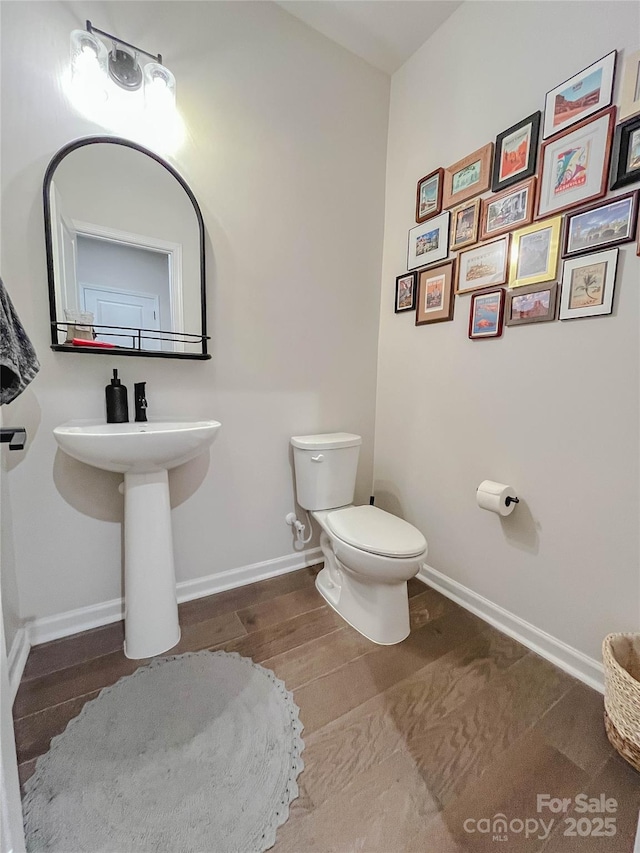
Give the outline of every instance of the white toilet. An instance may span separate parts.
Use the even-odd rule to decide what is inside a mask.
[[[410,633],[407,581],[417,573],[427,554],[427,543],[423,535],[409,523],[374,506],[353,506],[353,502],[359,451],[362,440],[360,436],[347,433],[326,434],[292,437],[298,504],[311,513],[322,529],[320,543],[326,563],[316,578],[316,586],[328,603],[353,627],[373,642],[386,645],[402,642]]]

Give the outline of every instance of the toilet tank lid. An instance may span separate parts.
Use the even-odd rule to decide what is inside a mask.
[[[344,432],[338,432],[337,433],[306,435],[308,436],[295,436],[290,439],[292,446],[300,449],[311,450],[315,451],[358,446],[363,442],[361,436]]]

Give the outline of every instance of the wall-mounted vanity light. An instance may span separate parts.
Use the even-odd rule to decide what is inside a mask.
[[[144,99],[144,107],[151,109],[173,107],[175,103],[176,80],[170,70],[163,65],[161,54],[154,55],[111,34],[96,28],[87,19],[86,30],[74,30],[71,34],[71,63],[72,85],[86,97],[104,101],[119,91],[126,92],[134,100]],[[112,42],[109,51],[102,38]]]

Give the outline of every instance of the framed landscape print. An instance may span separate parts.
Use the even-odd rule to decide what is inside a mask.
[[[482,200],[480,237],[483,241],[528,224],[532,221],[535,196],[535,188],[536,178],[532,177],[524,183],[507,190],[500,194]]]
[[[547,93],[545,101],[545,110],[543,132],[543,138],[546,139],[564,130],[577,122],[582,121],[594,113],[611,104],[617,51],[613,51]]]
[[[496,138],[493,168],[492,191],[497,192],[535,174],[537,157],[541,112],[537,111],[502,133]]]
[[[512,241],[509,274],[509,287],[513,288],[528,285],[537,284],[555,279],[557,272],[562,217],[557,217],[536,223],[516,231],[512,236]]]
[[[453,286],[454,282],[454,271],[455,261],[452,260],[444,264],[423,270],[418,273],[418,290],[417,307],[415,323],[416,326],[445,321],[453,320],[454,300]]]
[[[399,313],[415,309],[416,285],[417,276],[416,272],[408,272],[403,275],[396,277],[395,300],[395,313]]]
[[[480,212],[480,199],[474,199],[459,206],[451,211],[451,224],[450,251],[456,251],[462,248],[476,243],[478,239],[478,235]]]
[[[409,239],[407,269],[412,270],[446,258],[448,254],[449,224],[450,215],[447,211],[409,230]]]
[[[507,277],[510,235],[506,235],[493,241],[484,243],[462,252],[458,255],[456,293],[463,293],[499,284],[504,284]]]
[[[611,107],[591,119],[587,120],[543,143],[541,150],[541,172],[537,188],[537,218],[542,218],[602,197],[606,192],[609,158],[615,115],[615,107]]]
[[[616,126],[612,155],[610,189],[616,189],[623,186],[640,181],[640,115]]]
[[[640,113],[640,50],[639,50],[625,58],[621,90],[621,102],[618,113],[618,120],[621,121],[631,117]]]
[[[506,326],[520,325],[551,321],[555,319],[557,300],[557,282],[547,284],[535,285],[521,288],[515,291],[509,291],[506,296],[505,317]]]
[[[435,215],[439,214],[442,208],[443,175],[445,170],[439,168],[419,180],[417,185],[416,208],[416,222],[420,223]]]
[[[443,207],[448,208],[455,206],[488,190],[491,185],[491,172],[493,153],[493,143],[489,143],[451,166],[444,170]]]
[[[566,216],[563,251],[563,256],[577,255],[589,251],[609,247],[633,240],[638,214],[638,190],[599,203],[584,210],[579,210]]]
[[[493,338],[502,336],[505,292],[502,287],[491,291],[473,294],[471,300],[468,337],[471,339]]]
[[[615,248],[604,251],[567,260],[564,264],[559,316],[561,320],[610,314],[612,309],[618,254],[619,250]]]

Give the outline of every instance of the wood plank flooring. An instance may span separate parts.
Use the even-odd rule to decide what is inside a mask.
[[[415,579],[409,583],[412,633],[404,643],[389,647],[376,646],[348,626],[324,602],[314,586],[316,567],[180,605],[182,640],[171,654],[210,648],[236,651],[273,670],[294,693],[304,725],[305,769],[299,778],[300,796],[292,806],[289,821],[279,829],[274,853],[448,853],[455,851],[525,851],[529,853],[632,853],[640,800],[640,775],[619,758],[604,736],[602,697]],[[48,750],[51,739],[102,689],[146,663],[124,658],[121,622],[39,646],[31,650],[13,709],[21,780],[32,775],[37,758]],[[596,829],[595,814],[562,813],[537,812],[536,794],[573,798],[580,793],[617,799],[615,837],[568,835],[566,818],[586,817]],[[496,840],[483,821],[500,813],[514,822],[505,839]]]

